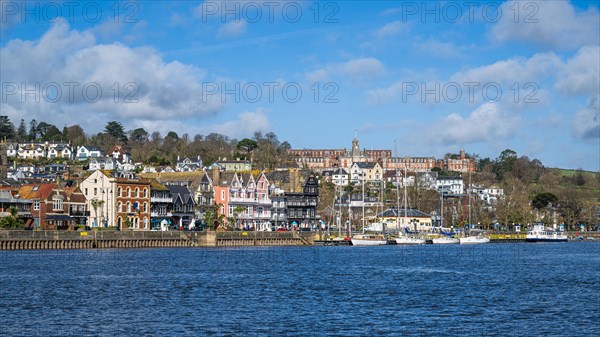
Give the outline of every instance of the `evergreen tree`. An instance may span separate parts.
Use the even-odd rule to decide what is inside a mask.
[[[23,142],[27,140],[27,132],[25,123],[24,119],[21,119],[19,126],[16,133],[16,137],[18,142]]]
[[[36,136],[39,134],[38,131],[38,124],[36,120],[37,119],[32,119],[30,122],[29,136],[29,140],[31,141],[35,141],[38,137]]]
[[[123,143],[127,143],[128,139],[123,126],[120,122],[115,121],[111,121],[106,124],[105,128],[105,132],[117,140]]]
[[[5,139],[14,139],[15,135],[15,132],[13,123],[9,120],[8,116],[0,116],[0,139],[4,140]]]

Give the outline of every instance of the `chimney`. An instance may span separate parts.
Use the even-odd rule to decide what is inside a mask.
[[[212,169],[211,175],[212,183],[213,181],[213,186],[216,186],[220,184],[220,171],[218,166],[216,165],[214,165]]]

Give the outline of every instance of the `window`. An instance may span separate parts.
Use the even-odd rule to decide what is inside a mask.
[[[118,212],[122,212],[123,211],[122,204],[120,201],[117,205],[117,210]]]
[[[129,202],[127,202],[126,207],[126,212],[129,212],[127,213],[131,212],[131,203]]]
[[[146,213],[147,211],[147,204],[148,203],[144,202],[142,210],[142,212]]]
[[[94,188],[94,193],[93,193],[95,197],[97,194],[97,188]]]
[[[123,196],[122,193],[122,188],[120,187],[118,187],[117,192],[117,196],[123,197],[121,196]]]
[[[139,198],[139,188],[136,187],[135,192],[135,197],[138,198]]]
[[[34,210],[40,210],[40,201],[38,200],[34,200],[33,207]]]
[[[131,197],[131,191],[129,187],[128,186],[126,190],[127,196],[127,197]]]
[[[225,192],[223,189],[221,192],[221,200],[225,200]]]
[[[63,210],[63,201],[62,197],[58,196],[57,196],[53,198],[53,210]]]
[[[147,188],[144,188],[143,191],[143,197],[146,198],[147,198]]]

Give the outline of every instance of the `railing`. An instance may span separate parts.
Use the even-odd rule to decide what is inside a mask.
[[[163,203],[171,203],[173,202],[172,198],[168,197],[151,197],[150,201],[156,203],[162,202]]]

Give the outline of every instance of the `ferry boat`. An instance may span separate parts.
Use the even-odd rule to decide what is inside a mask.
[[[552,230],[546,229],[543,224],[535,224],[533,230],[527,231],[526,238],[526,242],[567,242],[569,237],[563,232]]]
[[[356,234],[351,238],[350,242],[351,240],[352,245],[359,246],[365,246],[386,245],[387,241],[384,235],[366,234]]]

